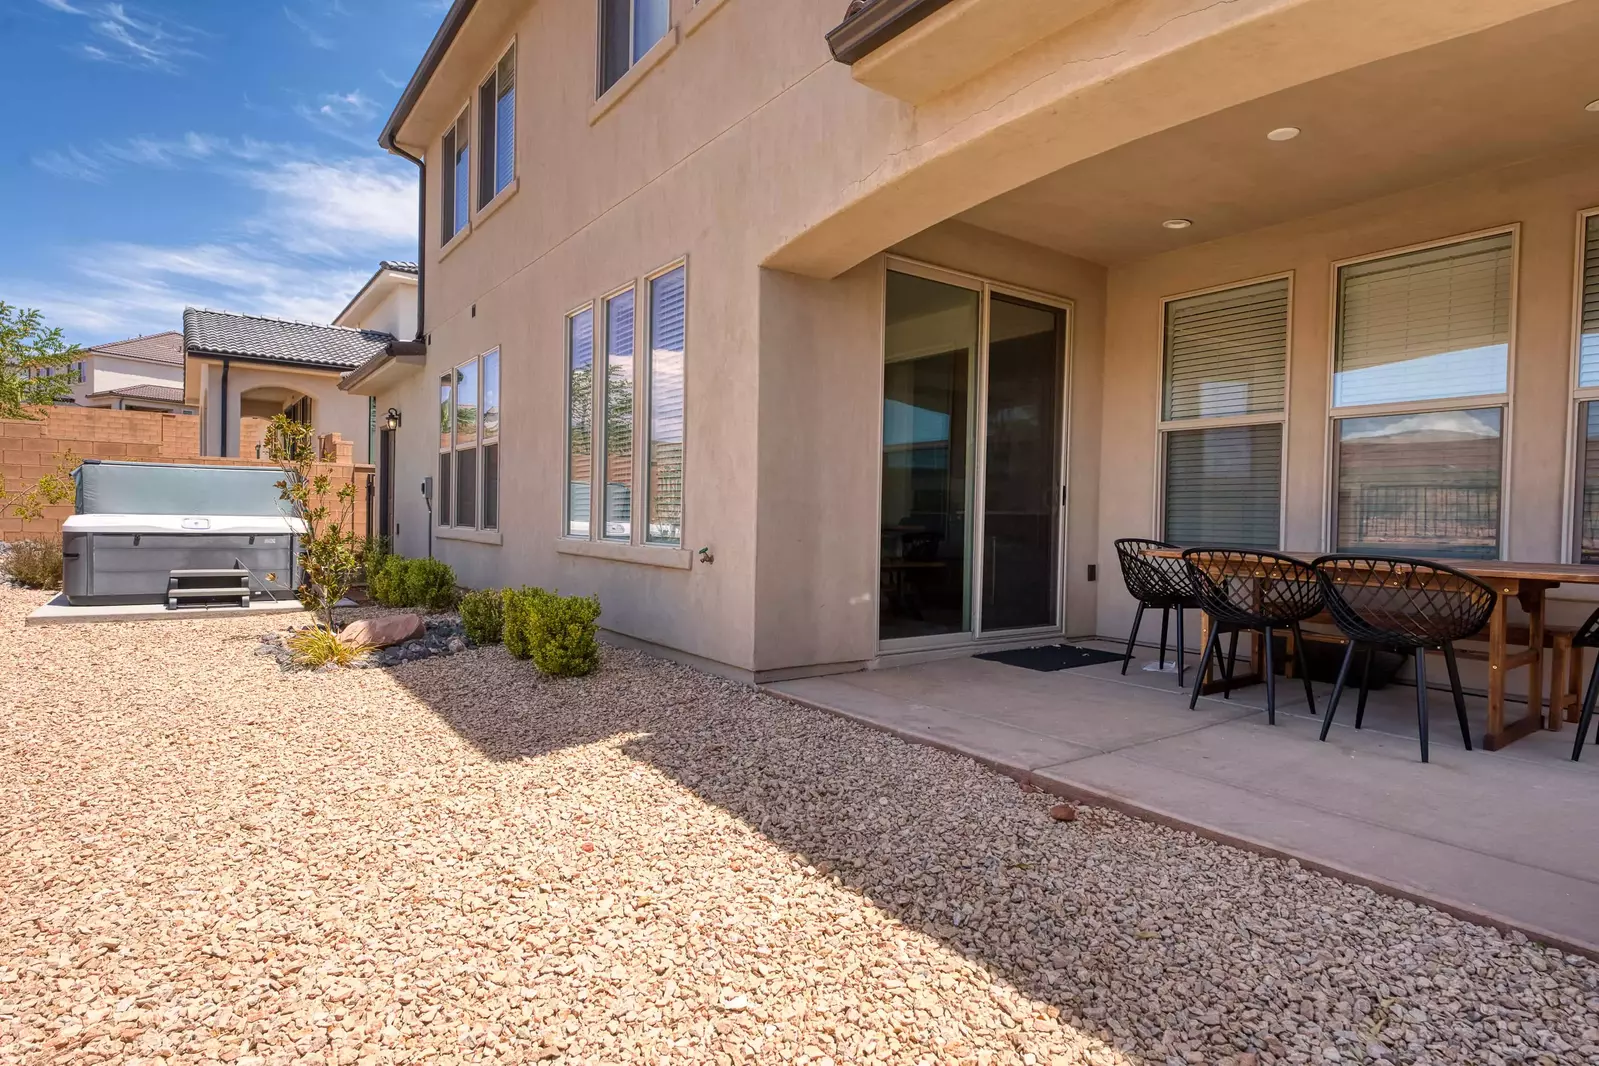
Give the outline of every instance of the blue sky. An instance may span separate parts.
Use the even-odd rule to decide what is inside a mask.
[[[378,149],[376,135],[449,4],[441,0],[0,0],[0,104],[8,134],[0,171],[0,301],[39,309],[72,340],[87,345],[181,326],[182,308],[188,304],[328,322],[384,258],[415,259],[415,167]]]

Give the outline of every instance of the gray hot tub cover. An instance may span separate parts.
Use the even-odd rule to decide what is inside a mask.
[[[217,466],[194,464],[166,464],[88,459],[74,473],[78,514],[281,516],[289,514],[289,504],[281,499],[276,483],[284,478],[278,467]]]

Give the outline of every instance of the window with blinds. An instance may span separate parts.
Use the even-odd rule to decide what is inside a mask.
[[[1599,213],[1585,218],[1583,235],[1584,249],[1582,268],[1582,289],[1579,331],[1579,386],[1585,388],[1599,386]]]
[[[1338,313],[1334,384],[1334,407],[1352,407],[1503,394],[1507,392],[1514,252],[1514,235],[1508,232],[1342,266],[1338,272]]]
[[[1166,432],[1164,465],[1165,539],[1184,546],[1205,544],[1270,550],[1279,547],[1282,440],[1281,422]]]
[[[1290,280],[1280,278],[1167,301],[1164,308],[1162,405],[1163,435],[1163,537],[1180,545],[1221,544],[1246,548],[1275,549],[1279,543],[1282,449],[1289,328]]]
[[[589,538],[592,524],[591,506],[594,465],[593,419],[595,382],[594,377],[594,312],[591,306],[569,316],[567,320],[567,385],[568,395],[566,467],[567,471],[566,536]]]
[[[1165,305],[1163,418],[1168,421],[1282,412],[1288,345],[1289,281],[1285,278],[1171,301]]]
[[[491,75],[480,86],[478,100],[479,181],[478,204],[480,209],[488,204],[511,183],[514,177],[515,143],[515,45],[502,58]]]
[[[681,543],[683,504],[685,364],[686,332],[686,267],[680,266],[650,280],[648,367],[649,412],[645,493],[647,524],[646,541],[675,546]]]

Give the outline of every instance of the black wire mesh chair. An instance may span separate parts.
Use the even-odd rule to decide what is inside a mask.
[[[1150,549],[1177,550],[1176,545],[1156,540],[1125,538],[1114,542],[1125,585],[1138,604],[1132,628],[1127,642],[1121,673],[1125,675],[1146,608],[1159,609],[1162,613],[1159,661],[1164,666],[1171,611],[1176,610],[1177,687],[1183,688],[1185,670],[1184,611],[1200,609],[1200,601],[1185,563],[1181,558],[1152,556],[1144,553]]]
[[[1488,622],[1497,601],[1497,593],[1476,578],[1447,566],[1418,559],[1343,554],[1320,557],[1314,564],[1322,582],[1328,611],[1349,641],[1321,729],[1321,739],[1326,741],[1357,647],[1364,647],[1366,653],[1356,725],[1361,725],[1373,650],[1387,648],[1414,655],[1421,762],[1428,762],[1428,720],[1425,658],[1427,650],[1443,651],[1463,740],[1468,752],[1472,746],[1453,642],[1477,635]]]
[[[1205,612],[1213,621],[1190,700],[1191,709],[1196,707],[1210,663],[1220,657],[1220,631],[1232,629],[1235,655],[1237,631],[1263,631],[1268,721],[1275,725],[1275,675],[1273,630],[1291,631],[1310,710],[1316,710],[1299,623],[1323,610],[1321,585],[1314,569],[1299,560],[1272,552],[1230,548],[1195,547],[1182,552]],[[1232,654],[1225,675],[1230,689]]]
[[[1599,661],[1596,662],[1587,686],[1572,752],[1572,761],[1578,761],[1594,716],[1595,706],[1599,699]],[[1583,648],[1599,647],[1599,609],[1596,609],[1581,626],[1573,638],[1573,654],[1580,656]]]

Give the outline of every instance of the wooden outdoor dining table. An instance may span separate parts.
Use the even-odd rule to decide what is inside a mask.
[[[1497,750],[1546,726],[1557,730],[1562,709],[1553,706],[1546,724],[1543,679],[1546,592],[1564,583],[1599,585],[1599,565],[1444,559],[1429,559],[1468,573],[1493,588],[1499,596],[1483,638],[1488,646],[1489,681],[1486,730],[1479,743],[1487,751]],[[1529,667],[1526,715],[1514,721],[1505,723],[1506,681],[1509,671]],[[1509,603],[1514,598],[1527,614],[1527,646],[1514,651],[1509,640]],[[1262,660],[1262,639],[1258,634],[1254,636],[1251,661],[1257,671]],[[1181,548],[1146,549],[1149,555],[1167,558],[1181,557]],[[1234,678],[1234,685],[1260,681],[1259,672]],[[1315,553],[1283,552],[1306,563],[1319,556]],[[1209,618],[1202,624],[1201,641],[1209,640]],[[1219,690],[1220,682],[1206,682],[1205,691]]]

